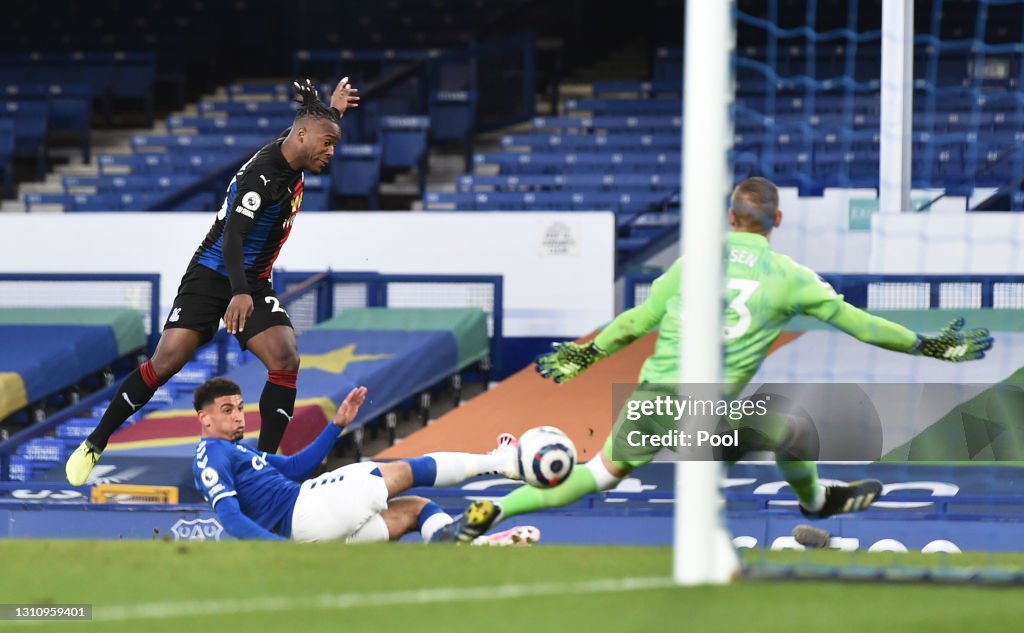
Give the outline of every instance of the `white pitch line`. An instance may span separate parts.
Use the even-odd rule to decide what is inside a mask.
[[[667,588],[675,586],[671,577],[628,577],[620,579],[607,579],[565,583],[511,584],[482,587],[444,587],[431,589],[331,594],[290,597],[274,596],[259,598],[138,604],[121,606],[97,607],[93,609],[93,621],[120,621],[147,620],[250,613],[262,613],[301,610],[340,610],[348,608],[432,604],[455,602],[472,602],[542,596],[580,595]]]

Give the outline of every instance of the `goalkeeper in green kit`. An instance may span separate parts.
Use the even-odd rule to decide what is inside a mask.
[[[724,375],[728,399],[737,397],[757,371],[773,344],[793,316],[810,315],[866,343],[890,350],[953,362],[981,359],[994,342],[986,329],[962,330],[963,319],[955,320],[935,336],[918,334],[903,326],[868,313],[848,303],[813,271],[772,250],[767,239],[782,220],[777,187],[765,178],[755,177],[742,181],[733,191],[728,218],[731,229],[726,243],[726,289]],[[653,354],[644,362],[632,400],[650,401],[659,396],[674,396],[678,375],[678,352],[680,341],[680,286],[682,258],[654,282],[647,301],[619,315],[589,344],[561,343],[537,361],[537,372],[560,383],[579,375],[594,363],[626,347],[656,327],[660,329]],[[667,433],[678,426],[674,416],[648,416],[639,421],[627,421],[623,410],[600,455],[575,468],[568,479],[555,488],[544,489],[524,485],[497,501],[476,501],[445,530],[435,536],[435,540],[471,541],[503,519],[537,510],[571,504],[585,495],[614,488],[632,469],[652,461],[659,447],[627,448],[620,432],[629,427],[651,433]],[[788,444],[800,433],[786,428],[789,417],[769,414],[763,420],[776,420],[761,426],[754,446],[745,449],[775,451],[779,469],[799,499],[801,512],[812,519],[866,509],[882,491],[882,484],[874,479],[827,487],[819,483],[816,462],[801,460]]]

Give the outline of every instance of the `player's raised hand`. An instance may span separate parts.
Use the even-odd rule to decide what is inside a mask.
[[[352,422],[357,415],[361,406],[365,402],[367,391],[366,386],[360,386],[352,389],[340,405],[332,422],[337,426],[343,428]]]
[[[349,77],[344,77],[337,85],[331,96],[330,106],[336,109],[343,115],[348,108],[355,108],[359,106],[360,97],[358,95],[358,89],[353,87],[349,81]]]
[[[537,357],[535,369],[544,378],[552,378],[557,384],[575,377],[587,369],[594,363],[607,355],[594,344],[580,345],[573,342],[552,344],[553,352]]]
[[[227,331],[232,335],[237,334],[243,331],[247,321],[254,311],[254,305],[251,295],[247,294],[236,294],[232,298],[227,308],[223,318]]]
[[[958,362],[974,360],[984,358],[986,350],[992,347],[994,340],[988,329],[979,328],[963,331],[965,321],[961,316],[952,321],[936,335],[926,335],[918,334],[918,342],[914,350],[918,354],[950,362]]]

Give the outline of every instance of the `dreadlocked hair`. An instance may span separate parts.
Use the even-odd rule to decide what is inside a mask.
[[[316,89],[312,86],[311,81],[307,79],[304,86],[297,91],[296,97],[301,103],[296,113],[295,120],[306,118],[318,118],[328,120],[338,124],[340,120],[340,114],[338,110],[325,104],[320,100]],[[296,87],[300,87],[300,83],[296,82]]]
[[[310,103],[304,102],[296,112],[295,120],[306,118],[316,118],[325,119],[340,124],[340,116],[337,110],[325,104],[318,100]]]

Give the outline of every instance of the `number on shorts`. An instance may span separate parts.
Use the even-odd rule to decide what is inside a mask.
[[[269,296],[264,299],[266,303],[271,304],[272,306],[271,312],[281,312],[287,314],[286,310],[280,306],[280,302],[277,297]]]

